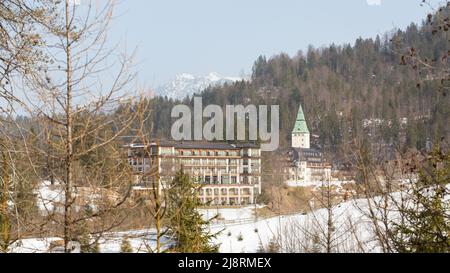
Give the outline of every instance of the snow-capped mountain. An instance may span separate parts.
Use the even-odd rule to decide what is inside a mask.
[[[245,79],[240,77],[224,77],[217,73],[213,72],[205,76],[198,76],[186,73],[180,74],[173,79],[166,83],[160,86],[155,89],[155,95],[160,96],[166,96],[170,98],[177,99],[182,99],[187,96],[191,96],[195,93],[199,93],[205,89],[209,86],[217,86],[238,81]]]

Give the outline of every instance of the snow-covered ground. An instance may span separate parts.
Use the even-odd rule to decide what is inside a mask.
[[[354,181],[332,181],[328,182],[316,181],[302,181],[290,180],[286,182],[286,185],[290,187],[320,187],[324,185],[327,185],[341,187],[346,184],[353,184],[356,182]]]
[[[302,250],[291,247],[299,242],[295,242],[301,235],[302,228],[313,228],[313,223],[326,224],[326,210],[320,210],[306,215],[298,214],[274,217],[266,219],[255,219],[253,205],[248,207],[227,209],[202,209],[201,211],[207,219],[219,212],[222,219],[211,225],[211,232],[220,232],[214,243],[220,244],[220,252],[228,253],[233,252],[256,252],[261,245],[266,246],[274,238],[278,238],[279,243],[288,245],[281,250],[287,252],[292,251],[297,252]],[[366,247],[365,251],[372,252],[380,251],[371,241],[370,226],[358,207],[364,208],[367,200],[357,200],[344,203],[333,209],[337,229],[336,234],[342,236],[341,240],[345,240],[344,231],[348,230],[347,223],[350,218],[357,229],[358,238]],[[120,248],[123,238],[127,238],[135,252],[148,252],[149,248],[155,249],[155,230],[133,230],[135,231],[119,232],[105,234],[99,243],[100,251],[105,253],[120,252]],[[12,248],[12,252],[47,252],[51,242],[62,238],[47,238],[45,239],[24,239]],[[349,234],[345,241],[348,248],[341,251],[354,251],[354,242]]]
[[[133,252],[150,252],[156,248],[156,236],[154,230],[134,230],[134,231],[106,233],[102,235],[102,237],[99,241],[99,251],[102,253],[117,253],[121,252],[121,245],[124,239],[127,239],[133,249]],[[62,238],[54,237],[47,238],[36,238],[24,239],[14,244],[11,249],[11,252],[20,253],[45,253],[50,249],[52,242],[57,242],[62,240]],[[170,244],[169,240],[163,238],[162,243],[166,248]],[[72,252],[75,253],[80,251],[78,249]]]
[[[255,206],[244,206],[246,207],[234,208],[217,208],[203,209],[199,209],[199,212],[204,215],[204,219],[209,219],[217,215],[219,220],[232,221],[236,220],[240,220],[254,218],[255,216]],[[257,206],[257,208],[261,208],[263,206]]]
[[[46,214],[51,212],[55,210],[55,204],[63,204],[64,200],[64,192],[62,187],[57,183],[53,184],[49,181],[43,181],[36,190],[35,193],[37,196],[37,204],[39,209],[42,214]]]
[[[260,246],[267,246],[272,239],[276,239],[283,252],[302,252],[300,245],[306,243],[304,239],[305,229],[312,233],[315,230],[326,227],[327,212],[324,208],[308,214],[297,214],[286,216],[280,216],[246,223],[228,224],[217,224],[212,227],[212,231],[222,231],[215,242],[220,244],[220,252],[232,252],[237,253],[244,252],[248,252],[252,253],[257,252]],[[356,246],[357,240],[364,245],[364,250],[368,252],[376,252],[380,251],[372,240],[371,226],[368,219],[365,217],[363,212],[367,202],[366,200],[356,200],[343,203],[333,209],[333,214],[335,218],[336,236],[340,238],[335,241],[342,244],[340,251],[347,252],[357,251]],[[356,230],[350,233],[350,228],[349,219],[351,219],[352,225]],[[354,238],[355,233],[358,239]]]
[[[49,181],[43,181],[34,191],[37,197],[37,205],[41,214],[45,216],[54,213],[63,213],[64,209],[63,207],[65,199],[65,195],[63,186],[60,182],[56,181],[53,184]],[[73,208],[77,211],[84,209],[88,207],[93,211],[97,210],[98,201],[102,201],[102,198],[106,196],[107,197],[114,198],[113,194],[109,192],[109,196],[104,193],[102,194],[102,189],[93,187],[79,187],[73,189],[71,195],[78,198],[78,200],[83,200],[83,202],[73,204]]]
[[[327,228],[328,211],[323,208],[307,214],[302,213],[289,215],[284,215],[268,218],[255,218],[254,205],[238,208],[212,208],[199,210],[207,220],[219,213],[219,218],[211,223],[210,230],[218,235],[214,242],[220,245],[220,252],[228,253],[233,252],[257,252],[261,246],[267,247],[270,242],[275,240],[279,246],[281,252],[302,252],[313,247],[317,250],[317,243],[313,237]],[[368,215],[368,207],[369,201],[364,199],[346,201],[332,208],[333,222],[333,243],[335,252],[378,252],[382,251],[375,238],[374,228]],[[121,245],[124,238],[127,238],[135,252],[147,252],[151,249],[155,249],[155,230],[132,230],[134,231],[118,232],[104,234],[99,242],[100,252],[120,252]],[[47,252],[52,241],[58,241],[62,238],[46,238],[44,239],[25,239],[15,244],[12,248],[12,252]],[[52,200],[58,199],[60,195],[55,192],[54,186],[44,184],[39,192],[45,200],[39,205],[48,210]],[[377,203],[383,204],[380,196],[369,200],[376,216],[380,218],[380,211],[376,211]],[[395,211],[388,213],[388,218],[392,220],[398,216]],[[401,200],[400,193],[392,195],[394,199]],[[170,244],[170,240],[166,238],[164,243],[166,247]]]

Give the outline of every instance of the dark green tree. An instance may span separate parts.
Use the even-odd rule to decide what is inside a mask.
[[[450,252],[450,218],[449,214],[450,208],[450,202],[448,199],[450,192],[448,185],[450,182],[450,152],[444,152],[436,147],[426,160],[419,172],[419,178],[416,183],[412,181],[409,188],[406,192],[406,201],[401,202],[400,209],[400,219],[398,223],[394,223],[394,227],[392,231],[394,245],[397,251],[401,252],[438,253],[446,253]]]
[[[169,207],[168,216],[170,220],[169,225],[169,230],[175,239],[175,245],[171,251],[186,253],[212,253],[218,251],[218,246],[210,242],[218,235],[212,233],[208,230],[210,222],[214,219],[205,220],[197,209],[201,204],[197,196],[200,188],[182,169],[176,173],[168,191],[168,195]]]
[[[122,240],[121,247],[121,253],[129,253],[133,252],[133,249],[128,239],[129,238],[124,237]]]

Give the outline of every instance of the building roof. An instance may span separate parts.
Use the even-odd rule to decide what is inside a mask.
[[[172,147],[180,149],[206,149],[229,150],[237,150],[243,148],[253,148],[258,149],[261,147],[256,144],[248,142],[244,143],[237,143],[219,142],[197,141],[178,141],[162,140],[158,142],[161,147]],[[141,148],[144,146],[141,144],[133,144],[129,146],[131,147],[137,148]],[[156,146],[156,141],[152,141],[150,146]]]
[[[293,150],[299,153],[323,153],[322,150],[315,148],[290,148]]]
[[[317,159],[320,159],[321,162],[326,162],[326,160],[322,151],[318,149],[312,148],[307,149],[305,148],[291,148],[292,154],[292,160],[295,161],[317,162]]]
[[[184,149],[219,149],[228,150],[239,149],[237,146],[226,142],[217,142],[197,141],[181,141],[179,142],[173,142],[175,148]]]
[[[235,146],[239,148],[252,148],[259,149],[262,147],[258,144],[249,142],[244,142],[246,143],[236,143]]]
[[[306,121],[303,111],[302,106],[300,105],[297,116],[293,131],[291,132],[294,133],[302,133],[309,134],[309,130]]]

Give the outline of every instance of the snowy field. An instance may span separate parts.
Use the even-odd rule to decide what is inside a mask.
[[[211,231],[219,234],[213,242],[220,245],[220,252],[226,253],[257,252],[261,246],[267,247],[270,242],[276,241],[280,252],[302,252],[315,246],[311,238],[327,228],[327,219],[328,213],[326,209],[320,209],[307,214],[296,214],[279,216],[268,218],[255,218],[255,205],[238,208],[217,208],[199,209],[205,219],[209,219],[218,214],[218,219],[213,221],[210,227]],[[364,199],[346,201],[332,208],[333,227],[333,242],[335,246],[334,252],[382,252],[375,239],[373,225],[368,216],[368,200]],[[121,244],[125,237],[130,243],[134,252],[150,252],[156,248],[155,230],[133,230],[133,231],[109,233],[105,234],[99,242],[100,253],[120,252]],[[47,252],[52,241],[61,241],[61,238],[44,238],[42,239],[25,239],[12,246],[11,252]],[[52,203],[60,201],[61,195],[54,186],[45,184],[39,189],[39,194],[42,200],[39,205],[42,210],[52,210]],[[374,208],[376,203],[383,201],[379,198],[370,199],[371,204]],[[392,220],[398,216],[392,211],[387,217]],[[170,243],[170,239],[165,238],[164,244],[167,248]],[[400,194],[394,194],[394,199],[400,199]]]
[[[347,184],[353,184],[356,182],[354,181],[332,181],[328,182],[316,181],[304,181],[290,180],[285,182],[285,184],[290,187],[314,187],[316,188],[321,187],[328,184],[331,186],[341,187]]]
[[[227,253],[256,252],[261,245],[266,246],[275,237],[283,246],[282,252],[301,252],[291,245],[297,245],[301,242],[295,242],[293,238],[299,237],[298,233],[303,226],[313,229],[313,223],[326,224],[326,210],[321,210],[308,214],[296,214],[288,216],[281,216],[258,220],[254,219],[254,207],[244,207],[229,209],[202,209],[201,212],[207,219],[213,216],[218,212],[224,220],[216,222],[211,225],[211,232],[220,232],[214,243],[220,244],[220,252]],[[341,237],[342,242],[345,247],[341,251],[350,252],[355,251],[354,246],[355,242],[349,234],[346,238],[343,234],[348,230],[347,223],[349,218],[357,228],[358,240],[362,242],[367,252],[376,252],[380,251],[371,240],[370,227],[359,207],[364,208],[365,199],[343,203],[333,210],[337,229],[335,233]],[[120,252],[120,246],[123,238],[127,238],[135,252],[148,252],[156,246],[154,230],[135,230],[135,231],[108,233],[99,243],[101,253]],[[48,238],[44,239],[25,239],[18,243],[12,248],[12,252],[31,253],[47,252],[52,241],[62,240],[60,238]]]
[[[135,230],[133,231],[109,233],[104,234],[103,238],[99,240],[99,252],[104,253],[117,253],[121,252],[121,245],[124,238],[128,240],[134,252],[141,253],[153,252],[151,250],[156,248],[156,236],[154,230]],[[47,252],[53,242],[61,241],[63,238],[52,237],[54,238],[26,239],[22,240],[14,245],[11,252],[18,253],[43,253]],[[169,244],[168,240],[162,240],[162,243],[166,246],[170,245]],[[78,249],[72,253],[76,253],[80,251]]]
[[[303,240],[304,229],[311,231],[326,227],[326,223],[327,215],[326,210],[322,209],[309,214],[297,214],[286,216],[281,216],[245,223],[216,225],[212,226],[212,231],[222,231],[216,241],[220,246],[220,252],[231,253],[256,253],[261,245],[267,246],[272,239],[275,239],[281,246],[283,252],[301,252],[300,245],[305,243]],[[352,233],[357,234],[357,238],[364,246],[365,252],[379,252],[379,250],[372,240],[371,226],[363,213],[367,200],[357,200],[343,203],[333,209],[333,214],[335,218],[335,226],[338,227],[335,234],[342,246],[341,252],[357,252],[356,246],[357,242]],[[352,226],[356,227],[355,232],[349,232],[350,228],[348,223],[350,218],[352,222]]]
[[[209,219],[217,215],[219,220],[223,220],[227,221],[234,220],[240,220],[252,218],[256,217],[254,212],[255,206],[245,206],[247,207],[233,208],[217,208],[199,209],[199,213],[203,214],[205,219]],[[257,208],[261,208],[263,206],[257,206]]]
[[[55,204],[62,204],[64,201],[64,195],[63,188],[58,184],[52,185],[51,181],[43,181],[34,193],[37,195],[37,204],[40,211],[44,214],[51,212],[55,210]]]

